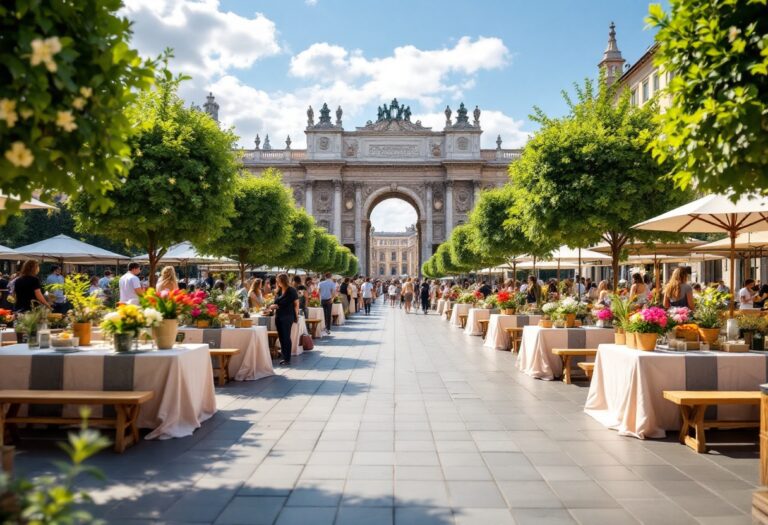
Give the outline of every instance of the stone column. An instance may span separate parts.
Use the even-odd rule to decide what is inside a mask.
[[[473,183],[473,191],[474,189],[473,198],[473,207],[476,206],[479,201],[480,197],[481,189],[481,184],[478,180]]]
[[[334,209],[333,232],[341,244],[342,241],[342,230],[341,226],[342,206],[342,186],[340,180],[336,180],[334,183]]]
[[[307,213],[310,217],[313,213],[313,185],[314,187],[313,181],[307,181],[305,191],[305,204],[304,206]]]
[[[361,266],[361,273],[366,276],[371,276],[375,265],[370,262],[370,254],[367,255],[368,249],[368,239],[367,235],[368,227],[368,221],[361,219],[360,224],[361,234],[360,249],[360,253],[358,256]]]
[[[422,263],[427,261],[432,256],[433,230],[433,211],[434,207],[433,200],[433,184],[429,182],[426,185],[426,189],[425,193],[426,197],[425,206],[425,222],[422,226],[421,230],[422,234]]]
[[[362,218],[362,187],[360,183],[355,183],[354,187],[355,191],[355,252],[360,263],[362,273],[365,274],[364,267],[365,269],[365,256],[363,250],[363,245],[362,240],[363,236],[362,227],[363,229]]]
[[[449,239],[453,228],[453,181],[446,181],[445,198],[445,240]]]

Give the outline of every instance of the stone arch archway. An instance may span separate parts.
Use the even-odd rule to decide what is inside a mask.
[[[376,270],[379,266],[378,262],[371,261],[371,226],[370,217],[374,208],[383,201],[389,199],[400,199],[411,205],[416,212],[417,216],[416,226],[418,238],[416,273],[419,274],[424,252],[423,248],[425,240],[423,224],[426,216],[425,204],[421,196],[415,191],[409,188],[392,184],[387,186],[383,186],[374,190],[365,198],[362,208],[363,215],[364,255],[364,262],[363,270],[370,275],[376,274]]]

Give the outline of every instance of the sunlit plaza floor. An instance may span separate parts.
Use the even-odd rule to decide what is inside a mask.
[[[279,368],[277,376],[253,382],[233,383],[217,390],[218,413],[190,438],[142,442],[120,455],[105,451],[90,462],[105,471],[107,482],[87,482],[95,499],[92,512],[109,523],[152,523],[410,525],[603,524],[750,524],[750,498],[758,480],[758,449],[756,444],[722,445],[717,441],[756,441],[756,432],[712,432],[710,454],[697,454],[676,442],[675,435],[663,441],[619,437],[582,412],[588,386],[539,381],[519,373],[514,365],[515,355],[483,348],[481,337],[469,337],[434,315],[410,314],[378,303],[369,318],[358,314],[287,368]],[[25,475],[49,471],[51,459],[62,459],[53,442],[28,441],[21,444],[16,471]]]

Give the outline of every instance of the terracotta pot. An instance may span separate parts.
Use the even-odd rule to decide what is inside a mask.
[[[620,328],[616,328],[614,334],[614,343],[617,345],[626,345],[627,343],[626,334],[624,330]]]
[[[504,315],[515,315],[515,309],[513,308],[504,308],[506,309],[502,309],[503,316]]]
[[[636,333],[632,332],[626,332],[626,344],[628,348],[636,349],[637,348],[636,339]]]
[[[249,328],[253,327],[253,320],[249,318],[245,319],[246,318],[242,319],[240,326],[242,328]]]
[[[635,333],[635,341],[638,349],[645,351],[655,351],[656,343],[658,338],[658,334],[654,333]]]
[[[576,326],[576,314],[574,313],[572,314],[565,314],[565,327],[568,328],[572,328]]]
[[[171,349],[176,341],[176,336],[178,332],[178,319],[163,319],[163,320],[158,327],[153,327],[153,337],[155,338],[158,349],[164,350],[165,349]]]
[[[699,337],[698,331],[690,330],[679,330],[675,327],[675,336],[677,339],[681,339],[692,342],[698,341]]]
[[[538,324],[540,327],[545,328],[552,328],[552,320],[546,319],[541,319]]]
[[[198,328],[207,328],[211,325],[210,324],[209,320],[198,320],[195,322],[195,326]]]
[[[79,346],[87,346],[91,344],[92,326],[93,325],[89,322],[85,323],[73,323],[72,328],[74,336],[79,338]]]
[[[705,328],[699,327],[698,330],[701,339],[711,345],[716,342],[719,336],[720,332],[720,328]]]
[[[15,448],[11,446],[0,446],[0,472],[4,472],[12,475],[13,469]]]

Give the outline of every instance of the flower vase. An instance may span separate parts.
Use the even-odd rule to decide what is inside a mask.
[[[515,313],[515,309],[513,308],[504,308],[501,312],[505,315],[514,315]]]
[[[634,332],[626,332],[625,337],[626,335],[626,345],[628,348],[635,349],[637,348],[636,341],[636,333]]]
[[[601,319],[598,319],[595,324],[596,327],[600,328],[604,328],[605,326],[605,321]]]
[[[74,336],[79,338],[79,346],[88,346],[91,344],[92,326],[90,322],[83,323],[73,323],[72,328]]]
[[[172,348],[175,342],[178,331],[178,319],[163,319],[159,326],[153,328],[152,332],[158,348],[162,350]]]
[[[209,321],[207,320],[196,320],[195,325],[198,328],[208,328],[210,325]]]
[[[720,332],[720,328],[705,328],[699,327],[698,330],[700,336],[702,340],[711,345],[716,342],[719,336]]]
[[[576,326],[576,314],[574,313],[569,313],[565,314],[565,327],[568,328],[572,328]]]
[[[658,338],[658,334],[654,333],[635,333],[635,342],[638,349],[644,351],[655,351],[656,343]]]
[[[39,349],[39,340],[37,330],[31,331],[26,334],[27,344],[30,349]]]
[[[541,319],[538,324],[540,327],[545,328],[552,328],[552,320],[550,319]]]
[[[617,345],[625,345],[627,344],[627,340],[626,338],[627,334],[625,333],[624,329],[620,328],[615,328],[614,335],[614,343]]]
[[[116,352],[121,353],[127,352],[131,351],[133,345],[134,333],[131,332],[127,333],[117,333],[113,335],[113,341]]]

